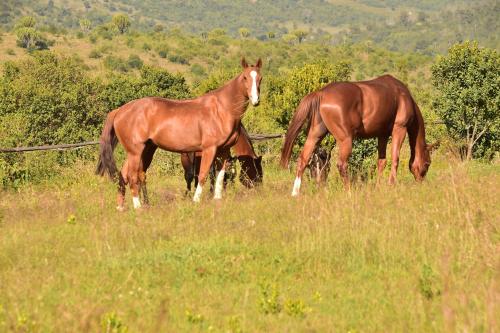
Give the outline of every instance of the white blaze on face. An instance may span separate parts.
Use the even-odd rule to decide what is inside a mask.
[[[203,186],[199,183],[198,183],[193,199],[193,201],[197,203],[201,201],[202,187]]]
[[[292,195],[293,197],[298,196],[300,190],[301,184],[301,178],[297,176],[294,182],[293,190],[292,191]]]
[[[133,206],[136,210],[137,209],[141,207],[141,205],[139,197],[133,197]]]
[[[215,188],[214,199],[221,199],[222,197],[223,184],[225,172],[225,171],[223,168],[218,174],[216,181]]]
[[[259,98],[257,89],[257,85],[256,81],[257,73],[256,71],[252,71],[251,70],[250,75],[252,78],[251,96],[250,97],[252,104],[255,105],[259,102]]]

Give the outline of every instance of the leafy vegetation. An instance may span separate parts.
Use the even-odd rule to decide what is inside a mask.
[[[432,68],[435,87],[440,91],[440,96],[435,101],[437,111],[445,123],[448,131],[455,140],[463,141],[466,158],[470,160],[473,156],[490,158],[494,153],[500,149],[500,67],[500,56],[496,50],[478,47],[477,43],[466,43],[453,46],[446,57],[440,57]]]

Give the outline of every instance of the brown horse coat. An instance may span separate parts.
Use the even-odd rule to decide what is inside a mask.
[[[389,180],[391,184],[395,182],[399,160],[399,152],[407,132],[410,140],[411,157],[409,168],[417,180],[422,180],[425,176],[430,164],[430,150],[425,141],[425,131],[423,118],[406,85],[388,74],[372,80],[359,82],[345,82],[331,83],[303,98],[296,111],[288,129],[282,152],[281,163],[284,168],[288,165],[294,142],[306,120],[310,121],[309,131],[305,145],[298,160],[296,178],[292,195],[298,195],[303,172],[317,143],[323,139],[330,132],[336,140],[339,147],[339,154],[337,166],[346,186],[348,186],[347,162],[352,150],[352,145],[354,137],[369,138],[378,137],[378,169],[379,179],[386,163],[386,148],[389,137],[392,136],[392,166]]]

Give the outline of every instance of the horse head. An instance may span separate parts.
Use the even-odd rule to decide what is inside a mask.
[[[261,183],[263,178],[262,161],[262,156],[255,157],[249,156],[238,156],[238,160],[240,161],[241,168],[240,177],[240,181],[244,186],[248,188],[252,188]]]
[[[260,57],[255,65],[249,65],[243,56],[241,63],[243,70],[240,76],[241,84],[243,85],[244,89],[245,96],[250,99],[252,105],[256,106],[259,104],[260,94],[260,85],[262,78],[260,72],[262,65],[262,61]]]
[[[439,142],[432,144],[426,144],[423,150],[419,159],[411,160],[410,163],[410,170],[413,175],[417,181],[422,181],[425,177],[427,173],[431,163],[431,153],[439,147]]]

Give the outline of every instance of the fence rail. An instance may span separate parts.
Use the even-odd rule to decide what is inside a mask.
[[[85,147],[99,144],[99,141],[89,141],[87,142],[68,144],[48,145],[29,147],[3,148],[0,148],[0,153],[15,153],[37,151],[60,150],[59,151],[71,149],[79,149]],[[254,141],[261,141],[275,139],[284,137],[284,134],[249,134],[250,139]],[[434,121],[429,123],[429,125],[441,125],[445,123],[442,121]]]
[[[0,153],[16,153],[25,152],[38,151],[59,150],[59,151],[71,149],[79,149],[85,147],[99,144],[99,141],[89,141],[85,142],[70,144],[47,145],[39,146],[27,147],[5,148],[0,148]],[[284,136],[281,134],[249,134],[250,139],[256,141],[261,141],[280,138]]]

